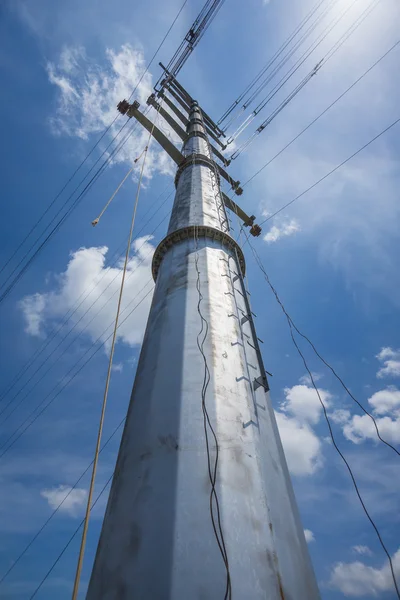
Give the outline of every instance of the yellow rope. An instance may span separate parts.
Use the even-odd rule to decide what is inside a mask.
[[[148,142],[142,154],[144,153],[144,158],[141,169],[138,184],[129,233],[121,284],[114,327],[106,381],[98,431],[90,485],[89,490],[82,536],[72,596],[72,600],[77,599],[86,542],[92,499],[98,462],[103,427],[112,367],[116,338],[124,285],[129,257],[136,214],[144,169],[150,143],[156,122],[159,115],[159,108],[149,136]]]
[[[122,186],[125,182],[128,177],[132,172],[134,168],[134,166],[140,159],[144,153],[147,153],[148,147],[149,146],[146,146],[140,155],[134,160],[134,164],[129,170],[112,195],[97,218],[93,220],[91,224],[92,224],[93,227],[97,225],[100,219]]]

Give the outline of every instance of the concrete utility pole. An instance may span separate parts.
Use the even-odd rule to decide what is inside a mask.
[[[215,132],[211,121],[176,81],[172,90],[188,103],[188,116],[182,151],[177,158],[176,193],[168,234],[156,249],[153,261],[153,273],[156,284],[113,482],[87,596],[87,600],[209,600],[231,598],[238,600],[318,600],[318,592],[269,395],[267,381],[244,282],[245,261],[241,249],[231,236],[219,180],[223,169],[215,163],[207,131]],[[119,108],[148,127],[136,104],[124,103]],[[162,143],[159,130],[153,135]],[[250,225],[255,220],[244,215]]]

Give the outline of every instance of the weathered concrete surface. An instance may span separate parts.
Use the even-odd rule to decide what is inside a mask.
[[[261,386],[254,392],[253,381],[261,374],[249,321],[243,318],[247,311],[234,254],[210,238],[189,238],[170,247],[161,263],[106,514],[87,596],[87,600],[184,600],[223,599],[225,595],[226,571],[212,526],[210,511],[210,486],[202,395],[204,361],[198,346],[198,336],[205,324],[198,311],[198,307],[208,328],[203,347],[211,379],[204,399],[210,422],[216,433],[219,454],[216,483],[222,526],[227,552],[234,600],[317,600],[319,596],[269,396]],[[213,205],[205,168],[195,164],[184,171],[178,185],[175,214],[171,216],[170,231],[206,219],[218,226],[218,210]],[[210,458],[213,466],[217,447],[208,427]],[[188,200],[180,187],[191,184]],[[202,298],[199,307],[198,276]]]

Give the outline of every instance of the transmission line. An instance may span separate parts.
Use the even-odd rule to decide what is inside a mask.
[[[12,563],[12,564],[2,577],[0,580],[0,586],[6,578],[13,570],[49,523],[62,507],[70,495],[76,488],[80,482],[92,466],[93,462],[92,460],[63,498],[49,516],[29,542]],[[101,448],[100,453],[104,450],[116,434],[126,420],[125,416],[105,442]]]
[[[114,258],[93,287],[89,291],[89,286],[82,292],[72,308],[68,310],[62,318],[62,323],[58,328],[54,330],[52,336],[42,344],[42,345],[25,364],[16,375],[7,389],[2,394],[0,398],[1,403],[8,394],[15,386],[38,358],[51,343],[60,331],[73,316],[101,282],[107,274],[109,269],[114,267],[123,254],[118,251],[126,242],[125,240],[119,247],[115,253]],[[173,192],[171,192],[142,227],[135,238],[136,240],[144,230],[155,215],[170,198]],[[165,220],[170,213],[168,213],[149,234],[151,237]],[[118,272],[115,277],[103,291],[102,294],[104,293],[118,276]],[[169,184],[155,201],[156,203],[169,187]],[[84,315],[91,309],[100,297],[100,295],[91,305]],[[149,213],[153,206],[150,206],[144,217]],[[136,265],[140,266],[146,257]],[[145,245],[143,243],[137,252]],[[63,341],[65,340],[67,336],[63,336]],[[18,393],[19,394],[23,388],[21,388]],[[95,279],[90,283],[94,283]],[[130,272],[133,273],[136,269]],[[54,350],[51,352],[54,354]],[[78,324],[77,322],[74,327]]]
[[[3,266],[0,271],[0,273],[4,270],[40,223],[69,184],[85,163],[108,132],[119,117],[121,113],[117,112],[117,114],[112,122],[107,127],[98,140],[67,181],[45,210],[36,223],[21,242],[12,255]],[[129,97],[128,101],[130,101],[152,64],[175,24],[187,2],[187,0],[185,0],[153,55],[145,70],[140,77]],[[123,130],[126,124],[125,123],[110,142],[113,143]]]
[[[398,118],[383,130],[375,136],[355,152],[315,182],[305,190],[295,197],[295,198],[288,202],[260,223],[260,226],[273,218],[285,209],[307,193],[347,163],[384,134],[400,122],[400,118]]]
[[[67,386],[69,385],[82,370],[107,342],[111,338],[112,334],[110,334],[95,350],[89,357],[61,388],[55,394],[44,407],[22,431],[10,443],[0,455],[1,459],[15,443],[47,409]],[[87,350],[84,354],[71,368],[66,374],[67,377],[79,363],[102,338],[106,333],[113,323],[111,323]],[[36,411],[40,408],[56,389],[59,385],[58,383],[40,403],[28,417],[19,427],[19,429],[25,425],[25,424]],[[123,324],[142,302],[153,292],[154,285],[130,312],[120,324],[119,327]],[[152,282],[151,278],[144,287],[139,292],[135,297],[135,298]],[[11,439],[11,438],[18,430],[16,430],[5,443],[7,444]],[[125,312],[132,303],[132,300],[127,307],[123,310],[121,314]],[[5,444],[1,447],[3,448]]]
[[[276,95],[301,67],[316,49],[325,39],[333,29],[344,17],[347,13],[358,0],[354,0],[352,4],[347,7],[335,21],[325,29],[316,41],[312,43],[296,62],[267,95],[257,106],[252,113],[248,116],[227,141],[228,144],[238,137],[253,121],[258,115]],[[361,24],[374,8],[378,5],[381,0],[373,0],[356,20],[336,42],[304,79],[294,91],[284,100],[282,104],[256,131],[245,143],[247,147],[253,140],[279,113],[317,72],[340,48]],[[235,158],[240,155],[236,153]]]
[[[244,183],[242,187],[243,187],[249,183],[289,147],[315,123],[325,114],[369,73],[371,71],[400,44],[400,40],[398,40],[381,56],[359,77],[343,92],[301,131],[287,144]]]
[[[80,582],[87,537],[89,522],[91,511],[91,506],[95,483],[102,436],[109,390],[117,333],[125,282],[128,266],[131,248],[131,244],[134,228],[139,200],[142,184],[143,175],[149,148],[152,140],[152,135],[158,119],[162,104],[161,101],[145,147],[143,160],[140,172],[130,225],[128,240],[122,274],[114,326],[112,336],[110,353],[107,373],[99,423],[96,445],[94,455],[91,479],[89,489],[81,543],[79,552],[73,589],[72,600],[76,600],[78,593]]]
[[[328,427],[333,446],[343,461],[348,471],[358,498],[365,514],[373,528],[378,538],[380,544],[388,559],[394,586],[397,596],[400,600],[400,593],[394,571],[392,559],[388,550],[382,538],[379,530],[366,507],[351,467],[349,463],[337,444],[326,408],[315,382],[312,373],[302,352],[294,336],[294,324],[292,319],[287,312],[274,287],[270,282],[269,277],[259,256],[253,246],[247,234],[243,231],[252,252],[253,256],[265,279],[273,293],[285,316],[288,324],[292,341],[306,369],[323,410],[323,413]],[[400,454],[394,447],[383,440],[379,434],[379,439],[398,454]],[[371,417],[378,432],[378,428],[375,419],[364,410]],[[303,335],[306,340],[307,338]]]
[[[326,0],[320,0],[311,10],[282,45],[279,48],[272,57],[251,82],[247,85],[245,89],[231,105],[217,122],[218,125],[222,124],[235,109],[245,97],[248,92],[253,88],[263,75],[267,72],[277,59],[316,12],[325,1]],[[231,124],[232,120],[227,124],[225,126],[224,131],[226,131],[227,127]]]
[[[70,538],[46,574],[34,591],[29,600],[32,600],[45,582],[73,540],[78,533],[80,529],[84,523],[85,519],[83,519]],[[91,508],[92,510],[110,483],[115,473],[113,472],[92,504]]]
[[[62,356],[64,356],[69,348],[76,342],[88,328],[95,319],[104,309],[107,305],[117,294],[118,290],[104,303],[85,326],[71,341],[63,350],[62,352],[50,366],[6,416],[1,423],[2,426],[27,398],[29,398],[32,392],[37,386],[48,374],[58,362]],[[117,278],[121,274],[118,272],[99,296],[94,301],[85,312],[61,340],[53,350],[39,366],[26,382],[22,388],[15,394],[1,412],[0,415],[4,414],[4,413],[10,405],[26,386],[31,382],[34,377],[53,356],[56,350],[63,344],[66,339],[79,324]],[[137,269],[152,252],[151,250],[139,263],[135,269],[129,273],[129,278]],[[7,441],[14,435],[13,433]],[[3,444],[0,449],[5,445]]]

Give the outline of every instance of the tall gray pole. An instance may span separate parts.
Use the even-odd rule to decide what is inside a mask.
[[[229,233],[229,225],[220,194],[218,174],[213,161],[201,111],[193,101],[182,154],[186,157],[176,174],[176,195],[167,236],[159,245],[152,261],[156,284],[114,477],[87,596],[89,600],[189,600],[233,598],[237,600],[317,600],[319,596],[269,396],[267,383],[242,275],[245,268],[242,252]]]

